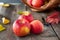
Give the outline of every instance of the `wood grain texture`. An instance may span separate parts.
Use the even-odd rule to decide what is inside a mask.
[[[52,26],[54,29],[56,33],[59,38],[59,40],[60,40],[60,22],[59,24],[53,25]]]

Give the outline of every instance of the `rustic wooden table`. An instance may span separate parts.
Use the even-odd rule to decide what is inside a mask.
[[[7,25],[4,25],[5,28],[6,26],[6,30],[1,32],[0,33],[0,40],[60,40],[60,24],[54,25],[44,25],[45,29],[44,32],[38,35],[31,34],[25,37],[19,37],[15,36],[13,32],[12,31],[12,25],[15,19],[17,19],[19,15],[17,14],[15,13],[17,12],[12,12],[12,8],[13,9],[16,11],[13,7],[9,7],[11,8],[7,8],[6,14],[7,13],[9,18],[11,19],[11,23]],[[30,10],[28,9],[30,8],[25,7],[22,3],[20,6],[20,10],[27,10],[31,11],[31,12],[34,17],[34,19],[38,19],[42,21],[43,23],[42,17],[44,17],[45,19],[46,15],[45,13],[41,13],[33,12]]]

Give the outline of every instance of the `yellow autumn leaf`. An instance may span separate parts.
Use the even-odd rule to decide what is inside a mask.
[[[6,29],[7,28],[3,27],[0,23],[0,31],[2,31]]]
[[[2,19],[2,23],[5,24],[11,23],[10,22],[10,20],[4,17]]]

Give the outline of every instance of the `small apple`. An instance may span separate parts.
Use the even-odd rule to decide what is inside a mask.
[[[43,0],[32,0],[32,6],[35,7],[41,7],[43,4]]]
[[[42,1],[44,0],[27,0],[27,3],[32,6],[38,8],[42,6],[44,2]]]
[[[13,31],[15,35],[20,36],[25,36],[30,33],[30,25],[28,21],[24,19],[20,19],[22,20],[16,20],[13,24]]]
[[[29,11],[24,11],[22,12],[21,13],[21,14],[18,19],[24,18],[25,19],[30,22],[34,20],[34,19],[32,15]]]
[[[41,21],[37,20],[35,20],[30,23],[32,32],[35,34],[39,34],[39,33],[43,32],[44,28],[44,26]]]

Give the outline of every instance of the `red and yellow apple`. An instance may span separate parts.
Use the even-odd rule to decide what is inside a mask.
[[[13,24],[13,31],[15,35],[20,36],[25,36],[29,34],[30,34],[30,25],[28,21],[24,19],[19,19],[21,20],[16,20]]]
[[[44,4],[43,0],[27,0],[27,3],[31,6],[38,8],[42,6]]]
[[[42,32],[43,32],[44,28],[44,26],[41,21],[37,20],[35,20],[30,23],[31,27],[31,29],[32,33],[37,34],[38,34]]]
[[[34,20],[33,16],[32,15],[29,11],[23,11],[22,13],[21,11],[21,15],[17,18],[20,19],[22,18],[25,19],[30,22]]]

